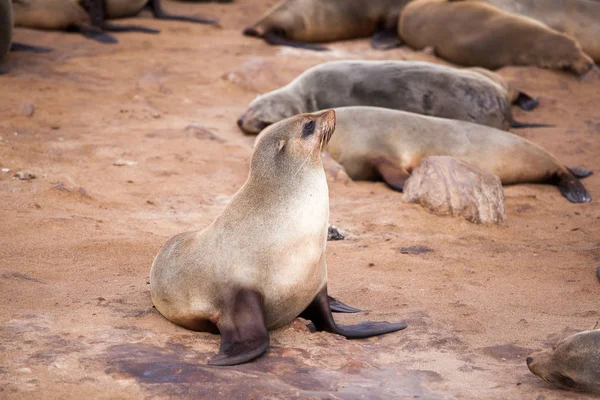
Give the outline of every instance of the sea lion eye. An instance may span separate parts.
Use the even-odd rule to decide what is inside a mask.
[[[315,129],[315,122],[316,121],[312,120],[311,121],[305,124],[303,128],[302,137],[305,138],[313,134]]]

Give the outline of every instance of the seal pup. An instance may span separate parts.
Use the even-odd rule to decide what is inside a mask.
[[[336,107],[365,105],[390,108],[422,114],[473,122],[506,130],[511,127],[536,126],[546,126],[539,124],[525,124],[514,121],[507,92],[504,88],[480,72],[454,68],[426,62],[406,61],[375,61],[348,60],[322,63],[305,71],[288,84],[278,89],[260,96],[250,103],[248,110],[239,118],[238,125],[245,133],[256,134],[269,125],[295,114]]]
[[[160,0],[23,0],[14,3],[14,18],[15,26],[35,29],[77,31],[89,38],[105,43],[117,43],[116,39],[104,32],[107,31],[115,31],[122,32],[129,31],[149,33],[159,33],[159,30],[136,25],[118,25],[107,22],[107,19],[121,18],[135,16],[146,7],[150,8],[155,18],[186,21],[200,23],[216,24],[217,20],[195,18],[168,14],[162,9]]]
[[[348,338],[361,338],[397,331],[407,327],[404,323],[369,322],[348,326],[337,325],[332,316],[327,295],[327,271],[325,254],[329,212],[328,188],[321,160],[321,151],[330,139],[335,127],[335,112],[329,110],[314,114],[297,115],[271,126],[257,138],[252,157],[248,179],[215,221],[203,231],[181,233],[169,240],[161,249],[152,264],[150,275],[152,301],[160,313],[173,323],[192,330],[221,332],[220,352],[209,360],[211,365],[234,365],[249,361],[263,354],[269,346],[269,330],[282,326],[299,316],[312,321],[317,330],[340,334]]]
[[[577,41],[533,19],[506,12],[485,3],[468,1],[426,0],[417,0],[408,4],[401,13],[398,28],[399,37],[414,49],[422,49],[429,46],[433,47],[436,55],[459,65],[484,67],[492,70],[508,65],[534,65],[542,68],[559,69],[568,69],[579,75],[584,75],[594,67],[594,62],[582,49]]]
[[[344,107],[335,109],[337,117],[336,131],[326,148],[331,157],[343,166],[352,180],[382,180],[393,189],[402,190],[405,182],[414,168],[425,158],[431,156],[448,156],[471,163],[498,176],[503,184],[530,183],[549,183],[557,185],[565,198],[574,203],[591,202],[591,196],[577,178],[589,176],[592,172],[577,167],[568,169],[549,153],[534,143],[508,132],[469,122],[444,119],[377,107]]]
[[[504,11],[517,14],[537,20],[560,32],[567,34],[579,42],[584,52],[592,58],[596,63],[600,63],[600,2],[592,0],[546,0],[542,2],[538,0],[476,0],[487,3]]]
[[[410,0],[281,0],[275,5],[261,18],[243,31],[244,35],[262,38],[268,43],[274,45],[282,45],[320,51],[329,50],[323,46],[311,44],[370,37],[373,48],[385,49],[398,46],[400,41],[397,35],[397,25],[399,13]]]
[[[590,330],[577,333],[562,340],[553,348],[531,354],[526,360],[527,365],[530,371],[545,381],[563,389],[567,390],[600,394],[600,330]]]

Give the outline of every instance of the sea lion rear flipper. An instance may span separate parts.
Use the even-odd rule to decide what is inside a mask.
[[[80,26],[75,26],[73,30],[77,31],[86,37],[90,39],[95,40],[102,43],[109,44],[119,43],[115,38],[109,35],[104,32],[99,28],[94,26],[84,25],[78,25]]]
[[[221,366],[242,364],[256,358],[265,353],[269,346],[269,334],[265,322],[263,306],[263,297],[258,292],[248,289],[240,289],[232,297],[232,301],[216,323],[221,335],[221,343],[219,352],[209,360],[208,364]]]
[[[388,30],[377,30],[371,37],[371,45],[373,49],[385,50],[400,47],[403,43],[398,34],[396,30],[392,31]]]
[[[558,186],[562,194],[570,201],[574,203],[582,203],[591,202],[591,196],[583,185],[574,175],[567,171],[560,171],[557,175],[558,182]]]
[[[160,30],[137,25],[117,25],[103,21],[102,25],[102,29],[106,31],[119,32],[138,32],[145,33],[156,34],[160,33]]]
[[[514,128],[525,128],[530,127],[528,128],[547,127],[555,127],[555,125],[548,124],[534,123],[525,123],[513,120],[511,123],[511,127]]]
[[[580,178],[585,178],[593,174],[593,170],[588,170],[584,168],[577,166],[566,167],[575,177]]]
[[[301,317],[312,321],[318,331],[324,331],[339,334],[348,338],[364,338],[393,332],[401,330],[408,326],[404,323],[372,322],[368,321],[360,324],[343,326],[344,325],[337,325],[334,320],[329,305],[326,286],[324,287],[315,298],[311,304],[299,315]]]
[[[398,191],[403,191],[403,187],[406,181],[410,175],[407,171],[399,168],[391,162],[386,159],[374,162],[375,167],[381,176],[384,182],[392,189]]]
[[[536,108],[539,104],[539,102],[535,99],[531,97],[527,94],[523,92],[519,92],[519,94],[515,102],[521,109],[528,111],[530,111]]]
[[[10,51],[23,51],[39,53],[44,53],[54,51],[50,48],[41,46],[36,46],[19,43],[13,42],[11,45]]]
[[[218,20],[214,19],[207,19],[175,15],[170,14],[163,10],[159,0],[150,0],[149,6],[155,18],[159,19],[168,20],[175,20],[180,21],[197,23],[218,25],[219,24]]]
[[[272,45],[281,45],[290,47],[299,48],[317,51],[329,51],[329,49],[325,47],[313,44],[296,41],[287,38],[281,34],[274,30],[269,30],[264,33],[263,38],[266,42]],[[245,31],[246,35],[246,29]]]
[[[356,313],[361,311],[360,309],[349,306],[330,296],[327,296],[331,312],[346,313]]]

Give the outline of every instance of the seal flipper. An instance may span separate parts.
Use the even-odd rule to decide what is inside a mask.
[[[247,362],[256,358],[265,353],[269,346],[269,334],[265,322],[262,295],[251,289],[239,289],[232,298],[232,302],[218,320],[217,325],[221,335],[221,343],[219,353],[210,359],[208,364],[220,366],[235,365]]]
[[[394,190],[402,192],[404,184],[410,175],[407,171],[399,168],[391,162],[386,159],[376,161],[373,163],[375,167],[388,187]]]
[[[527,128],[527,127],[531,128],[544,127],[555,127],[555,125],[536,123],[525,123],[513,120],[511,123],[511,127],[514,128]]]
[[[93,26],[83,25],[74,27],[71,29],[80,33],[84,36],[90,39],[95,40],[102,43],[109,44],[119,43],[114,37],[103,32],[100,28]]]
[[[162,0],[150,0],[149,6],[155,18],[159,19],[168,20],[173,20],[205,24],[211,24],[216,25],[219,23],[218,20],[212,19],[206,19],[191,17],[170,14],[163,10],[160,1]]]
[[[527,94],[523,92],[520,92],[515,102],[520,108],[527,111],[531,111],[535,109],[539,104],[538,100],[535,99],[531,97]]]
[[[567,171],[559,171],[556,177],[558,181],[557,185],[565,198],[574,203],[582,203],[591,202],[591,196],[583,185],[574,175]]]
[[[371,44],[372,48],[382,50],[386,50],[394,48],[399,47],[403,44],[402,40],[400,39],[396,30],[377,30],[371,37]]]
[[[11,46],[10,51],[24,51],[38,53],[45,53],[54,51],[50,48],[41,46],[36,46],[24,44],[20,43],[12,42]]]
[[[372,322],[368,321],[355,325],[337,325],[334,320],[328,302],[327,289],[325,286],[315,298],[311,304],[299,315],[301,317],[312,321],[318,331],[324,331],[339,334],[349,339],[360,338],[364,338],[393,332],[401,330],[408,326],[404,323]]]
[[[296,41],[287,38],[275,30],[267,30],[262,37],[268,44],[274,45],[281,45],[290,47],[299,48],[317,51],[329,51],[329,49],[325,47],[317,45]],[[250,34],[250,30],[246,29],[244,32],[245,35],[250,36],[256,36]]]
[[[332,312],[345,313],[356,313],[361,311],[362,310],[347,305],[332,297],[328,295],[327,297],[328,299],[330,309]]]
[[[588,170],[578,166],[574,166],[570,167],[566,167],[575,177],[580,178],[585,178],[593,174],[593,170]]]

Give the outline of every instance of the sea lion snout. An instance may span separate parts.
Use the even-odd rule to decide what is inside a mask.
[[[526,362],[528,366],[533,362],[533,358],[531,357],[527,357],[526,360]]]

